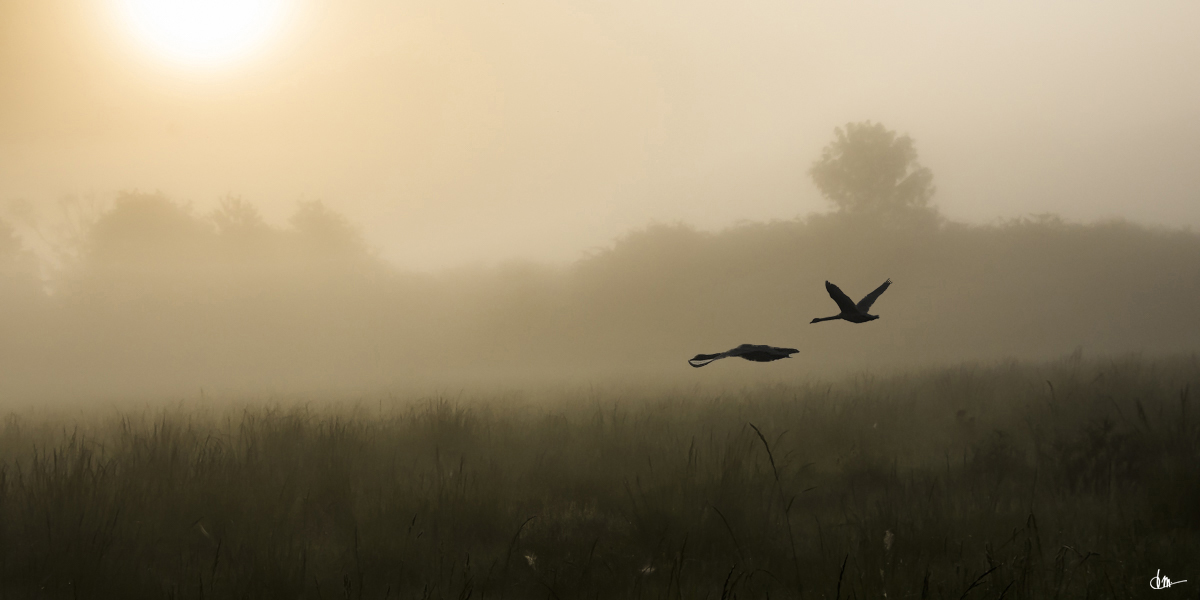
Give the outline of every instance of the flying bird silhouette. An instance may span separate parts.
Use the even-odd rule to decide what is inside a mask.
[[[842,311],[836,316],[812,319],[811,323],[831,320],[842,319],[854,323],[862,323],[880,318],[879,316],[867,314],[871,307],[878,298],[892,283],[890,277],[886,282],[864,297],[856,305],[840,288],[826,280],[825,284],[828,293]]]
[[[720,359],[728,357],[737,357],[756,362],[768,362],[790,357],[791,354],[799,353],[797,349],[775,347],[763,345],[742,344],[735,348],[722,353],[712,354],[699,354],[688,361],[689,365],[698,368]]]

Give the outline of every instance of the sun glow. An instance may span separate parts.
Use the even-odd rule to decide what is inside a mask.
[[[281,22],[288,0],[119,0],[124,15],[137,37],[164,56],[172,60],[192,65],[210,65],[230,62],[247,55],[263,43]]]

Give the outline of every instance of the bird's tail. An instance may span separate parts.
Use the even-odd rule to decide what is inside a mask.
[[[722,353],[716,354],[699,354],[688,360],[688,364],[694,368],[698,368],[706,365],[722,357]]]

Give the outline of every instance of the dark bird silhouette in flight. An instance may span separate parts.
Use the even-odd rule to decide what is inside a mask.
[[[698,368],[720,359],[728,357],[737,357],[756,362],[768,362],[790,357],[791,354],[799,353],[797,349],[775,347],[763,345],[742,344],[735,348],[722,353],[712,354],[698,354],[687,362],[692,366]]]
[[[837,304],[842,311],[836,316],[812,319],[811,323],[840,319],[855,323],[862,323],[877,319],[880,316],[867,314],[871,307],[881,294],[893,283],[888,279],[879,287],[864,297],[856,304],[852,302],[850,298],[835,285],[826,280],[825,286],[830,296]]]

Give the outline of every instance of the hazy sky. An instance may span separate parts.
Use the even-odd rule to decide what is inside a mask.
[[[226,193],[240,195],[281,224],[300,199],[320,199],[362,225],[371,243],[400,265],[421,268],[510,259],[569,260],[651,220],[687,222],[713,229],[745,219],[789,218],[826,208],[805,173],[838,125],[870,118],[914,137],[923,163],[934,171],[938,204],[953,219],[976,221],[1053,211],[1075,219],[1120,216],[1143,222],[1200,227],[1200,2],[866,2],[598,0],[298,0],[261,48],[239,60],[208,67],[183,66],[136,39],[114,0],[0,0],[0,212],[23,203],[48,218],[65,194],[90,194],[103,199],[122,189],[160,190],[203,211]]]

